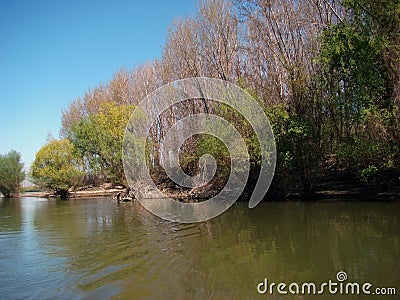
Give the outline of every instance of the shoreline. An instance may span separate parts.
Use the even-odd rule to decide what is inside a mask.
[[[69,198],[89,198],[113,196],[120,192],[124,192],[127,188],[114,188],[110,189],[98,188],[92,188],[94,189],[87,190],[75,191],[69,192]],[[44,198],[60,198],[52,193],[50,192],[41,191],[43,192],[30,192],[22,193],[21,192],[20,197]]]
[[[316,191],[313,195],[305,196],[298,193],[294,193],[281,197],[277,196],[267,197],[268,199],[262,201],[269,202],[337,202],[341,201],[346,202],[361,202],[380,201],[385,202],[400,201],[400,193],[390,192],[372,193],[363,189],[355,190],[332,189],[330,190],[324,190]],[[92,188],[88,190],[73,191],[69,193],[69,198],[84,198],[107,197],[115,198],[118,193],[126,191],[126,188],[115,188],[107,189],[99,187],[100,188]],[[165,191],[166,196],[174,199],[178,199],[183,202],[200,202],[199,199],[189,192],[188,193]],[[20,194],[20,197],[45,198],[60,198],[49,192],[27,192]],[[247,201],[248,199],[242,198],[237,201]]]

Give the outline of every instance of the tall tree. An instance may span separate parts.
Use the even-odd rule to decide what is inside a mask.
[[[124,131],[134,107],[131,105],[120,105],[110,102],[102,105],[98,113],[92,114],[82,119],[72,126],[71,131],[70,138],[76,151],[82,158],[85,163],[86,170],[93,175],[101,174],[114,183],[125,183],[122,161],[122,146]]]
[[[336,152],[347,168],[357,172],[364,179],[375,178],[378,173],[398,171],[399,145],[398,120],[399,108],[398,104],[399,68],[400,55],[398,42],[400,35],[400,1],[350,0],[343,0],[342,4],[347,10],[347,17],[340,23],[329,26],[322,34],[321,60],[323,65],[326,94],[325,101],[325,108],[331,128],[331,135],[334,136]]]
[[[79,158],[75,154],[73,150],[73,146],[66,138],[61,140],[52,140],[42,147],[37,153],[34,161],[31,167],[30,175],[34,183],[45,189],[56,191],[62,198],[66,198],[68,195],[68,189],[77,184],[83,175],[82,166]]]
[[[176,20],[170,28],[164,49],[162,62],[165,68],[167,68],[172,76],[171,80],[201,76],[205,76],[212,77],[234,82],[239,78],[240,72],[239,43],[238,20],[231,1],[208,0],[206,1],[200,1],[195,16],[183,19]]]
[[[21,182],[25,179],[25,173],[23,170],[23,164],[21,161],[21,157],[20,153],[14,150],[10,150],[9,152],[3,155],[0,155],[0,194],[1,192],[5,198],[14,197],[18,196]]]
[[[242,42],[244,61],[242,65],[244,86],[252,90],[268,113],[270,118],[276,121],[273,125],[276,136],[279,154],[277,165],[277,178],[287,181],[281,185],[288,187],[299,185],[308,193],[313,189],[320,163],[324,158],[325,154],[322,147],[324,126],[321,102],[321,91],[313,80],[318,75],[319,67],[317,57],[320,45],[317,34],[330,22],[336,22],[338,18],[335,14],[338,9],[328,1],[305,1],[301,2],[289,0],[247,0],[238,2],[242,25],[246,33]]]

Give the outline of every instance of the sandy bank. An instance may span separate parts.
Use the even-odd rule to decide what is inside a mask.
[[[79,198],[100,197],[114,197],[119,192],[123,192],[127,189],[123,188],[114,188],[110,189],[98,188],[90,188],[92,189],[76,191],[71,191],[69,194],[69,198]],[[47,192],[26,192],[28,193],[23,193],[19,195],[22,197],[30,197],[51,198],[56,197],[53,193]]]

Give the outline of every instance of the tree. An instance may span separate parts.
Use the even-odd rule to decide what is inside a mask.
[[[61,134],[71,141],[83,160],[85,168],[91,173],[120,183],[124,179],[121,160],[121,150],[123,131],[133,107],[158,87],[178,79],[201,76],[220,78],[239,85],[253,95],[264,109],[271,121],[276,138],[278,153],[276,176],[273,184],[286,193],[300,188],[306,193],[312,193],[322,176],[331,177],[333,172],[356,172],[365,178],[375,173],[391,171],[398,179],[400,150],[400,0],[233,0],[200,0],[195,15],[175,21],[169,29],[162,57],[154,62],[145,64],[131,71],[123,70],[117,72],[108,84],[97,86],[75,101],[63,113]],[[168,129],[186,116],[201,113],[219,114],[240,129],[251,152],[250,158],[252,166],[256,166],[258,160],[254,135],[235,114],[204,96],[179,103],[160,113],[149,131],[149,154],[153,167],[158,170],[157,161],[163,162],[161,147],[164,134]],[[210,151],[217,156],[215,149],[223,149],[213,138],[198,136],[189,138],[181,150],[188,153],[183,168],[191,174],[197,171],[195,162],[198,155]],[[225,170],[229,162],[223,150],[219,158]],[[159,102],[151,109],[156,109]]]
[[[393,140],[397,141],[397,147],[400,147],[400,87],[400,0],[342,0],[343,4],[351,13],[350,25],[365,39],[368,40],[379,53],[380,59],[379,63],[383,63],[385,68],[382,70],[385,76],[383,78],[386,99],[390,99],[388,104],[393,108],[394,122],[389,131]]]
[[[333,13],[340,10],[326,1],[317,0],[313,1],[271,0],[243,0],[238,3],[243,28],[246,33],[242,40],[242,72],[241,85],[252,91],[271,119],[276,137],[278,152],[277,169],[275,183],[279,181],[284,190],[301,187],[305,194],[311,194],[318,176],[319,166],[325,155],[322,147],[324,126],[320,97],[322,91],[314,84],[314,79],[318,73],[319,67],[316,57],[319,51],[320,42],[317,37],[320,31],[326,26],[337,19]]]
[[[16,150],[12,150],[7,153],[3,155],[0,155],[0,191],[4,197],[10,198],[11,197],[18,196],[20,186],[21,182],[25,179],[25,173],[23,170],[23,163],[20,162],[22,156]]]
[[[74,153],[72,144],[66,139],[60,140],[53,140],[41,148],[37,153],[34,161],[31,167],[31,178],[33,179],[34,183],[45,189],[53,190],[61,196],[61,198],[66,198],[68,195],[68,189],[77,184],[83,174],[81,162]]]
[[[202,76],[212,77],[234,82],[238,79],[240,72],[239,45],[238,22],[233,5],[231,1],[207,0],[199,2],[198,8],[194,17],[176,20],[170,28],[165,46],[163,50],[163,57],[162,62],[164,66],[170,74],[170,79],[178,79]]]
[[[331,135],[336,142],[332,145],[340,160],[346,168],[357,173],[362,179],[376,178],[379,173],[394,174],[399,172],[398,158],[399,154],[399,138],[397,129],[399,105],[396,100],[398,87],[399,61],[399,22],[400,1],[348,0],[343,0],[342,4],[348,9],[348,16],[340,23],[329,26],[322,34],[322,42],[320,56],[324,73],[323,77],[325,88],[327,92],[324,100],[327,117],[327,122],[330,126]],[[389,178],[386,174],[381,182],[387,182]],[[390,177],[398,178],[397,174]]]
[[[81,156],[89,173],[96,174],[103,174],[114,183],[124,184],[124,174],[122,162],[122,146],[124,131],[134,107],[133,105],[118,105],[112,102],[108,102],[101,105],[98,113],[92,114],[82,119],[70,128],[71,134],[70,139],[76,152]]]

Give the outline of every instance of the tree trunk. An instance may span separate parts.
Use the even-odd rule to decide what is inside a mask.
[[[56,189],[54,194],[57,196],[60,196],[60,199],[67,199],[69,195],[69,193],[68,189]]]

